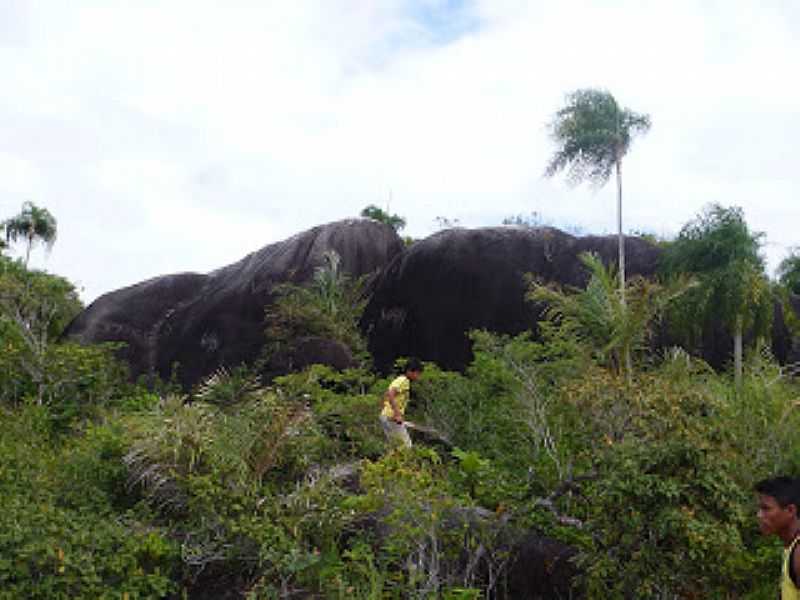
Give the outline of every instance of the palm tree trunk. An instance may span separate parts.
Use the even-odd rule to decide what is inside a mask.
[[[625,303],[625,248],[622,221],[622,187],[621,160],[619,157],[616,161],[617,199],[617,216],[618,234],[619,256],[619,271],[620,291],[623,304]]]
[[[617,198],[617,213],[618,235],[619,257],[619,271],[620,297],[623,309],[627,310],[626,305],[625,254],[623,229],[622,228],[622,186],[621,163],[621,157],[618,156],[616,162]],[[624,348],[624,367],[628,384],[632,384],[632,374],[633,370],[630,346],[626,344]]]
[[[735,386],[738,390],[741,384],[743,367],[742,332],[742,320],[740,316],[736,322],[736,328],[734,334],[734,376]]]

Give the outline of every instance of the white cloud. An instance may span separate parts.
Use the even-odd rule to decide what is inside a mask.
[[[30,161],[6,152],[0,152],[0,195],[7,197],[11,195],[27,195],[35,193],[41,176],[36,166]],[[6,204],[5,197],[0,204],[4,211],[9,209]]]
[[[635,143],[625,163],[625,223],[627,228],[673,234],[709,202],[743,206],[753,228],[767,232],[771,265],[793,241],[799,183],[792,144],[800,128],[800,92],[793,73],[800,50],[800,11],[793,2],[725,3],[567,0],[548,4],[512,0],[343,2],[169,1],[154,3],[84,0],[77,2],[6,2],[0,9],[0,60],[6,91],[0,98],[0,208],[11,213],[27,198],[49,208],[59,219],[61,235],[46,266],[84,284],[85,298],[159,274],[187,270],[208,271],[315,224],[354,215],[373,202],[407,217],[411,235],[430,234],[439,215],[473,225],[496,224],[505,216],[536,211],[552,223],[577,225],[588,231],[612,231],[615,225],[613,185],[595,192],[540,176],[551,151],[544,126],[567,92],[583,86],[607,87],[630,108],[653,115],[653,131]]]

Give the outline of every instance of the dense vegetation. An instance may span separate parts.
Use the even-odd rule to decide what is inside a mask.
[[[574,549],[575,578],[559,587],[590,598],[773,599],[781,549],[775,541],[758,537],[751,488],[757,479],[780,472],[799,472],[797,384],[771,357],[756,335],[746,348],[740,383],[679,347],[656,350],[650,341],[660,316],[696,300],[700,283],[628,281],[623,303],[615,275],[589,256],[584,259],[593,277],[585,290],[565,291],[532,284],[530,298],[552,306],[537,339],[473,332],[474,361],[464,373],[445,372],[429,364],[414,391],[409,418],[437,430],[445,440],[418,437],[412,450],[387,448],[376,417],[388,379],[373,373],[356,329],[359,282],[347,280],[332,255],[308,288],[285,287],[264,320],[277,345],[265,349],[269,358],[304,330],[348,344],[363,366],[340,373],[320,366],[265,382],[247,366],[220,371],[187,394],[166,381],[148,389],[129,381],[111,346],[85,347],[57,341],[59,332],[81,307],[71,283],[0,255],[0,592],[0,598],[432,598],[459,599],[515,597],[514,572],[531,568],[515,562],[515,553],[527,539],[549,537]],[[754,329],[756,319],[733,321]]]

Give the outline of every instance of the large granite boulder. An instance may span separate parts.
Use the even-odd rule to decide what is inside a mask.
[[[773,306],[773,318],[771,330],[771,345],[773,354],[779,363],[791,366],[790,373],[798,374],[798,365],[800,365],[800,339],[792,332],[797,330],[797,325],[800,319],[800,295],[789,293],[785,300],[777,296]]]
[[[529,272],[544,281],[579,287],[586,284],[588,275],[577,256],[584,251],[596,252],[606,264],[618,262],[617,236],[592,236],[576,237],[553,228],[504,227],[453,229],[442,231],[416,243],[394,259],[375,282],[372,298],[366,308],[362,322],[376,366],[385,371],[398,356],[415,355],[449,369],[462,369],[471,361],[471,346],[466,334],[472,329],[485,328],[496,332],[514,334],[530,329],[536,329],[537,313],[525,299],[526,286],[524,275]],[[656,272],[660,249],[641,238],[627,237],[626,242],[626,273],[652,276]]]
[[[530,531],[512,548],[510,564],[506,575],[505,596],[508,600],[573,600],[584,596],[578,584],[580,572],[574,561],[578,554],[577,549],[554,539],[543,536],[534,531]]]
[[[178,364],[178,378],[183,385],[190,386],[219,367],[250,363],[258,357],[264,344],[264,308],[271,300],[271,294],[276,284],[307,281],[323,260],[323,253],[332,249],[340,255],[342,269],[355,276],[375,273],[403,250],[403,242],[391,227],[368,219],[349,219],[316,227],[252,253],[241,260],[207,274],[186,273],[162,276],[105,294],[96,300],[68,326],[64,336],[85,343],[118,341],[127,343],[120,355],[130,363],[133,376],[154,373],[165,378],[170,376],[174,364]],[[342,349],[324,345],[324,341],[309,339],[308,346],[316,358],[331,355],[338,367],[343,358]],[[303,357],[291,357],[294,364],[307,364]]]

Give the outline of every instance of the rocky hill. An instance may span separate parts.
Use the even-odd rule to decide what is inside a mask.
[[[253,364],[265,344],[264,307],[272,302],[275,285],[285,282],[301,283],[309,279],[327,251],[334,250],[341,256],[341,267],[353,276],[374,275],[368,290],[370,298],[360,322],[376,367],[388,371],[397,357],[414,355],[449,369],[462,370],[472,358],[468,332],[479,327],[510,335],[537,328],[538,311],[525,298],[527,272],[542,280],[580,288],[588,277],[578,258],[582,252],[594,252],[607,264],[617,262],[617,236],[573,236],[556,229],[505,226],[470,229],[457,228],[441,231],[406,248],[393,228],[369,219],[351,219],[318,226],[257,251],[237,262],[207,274],[185,273],[162,276],[106,294],[93,303],[69,325],[64,335],[85,343],[116,341],[127,344],[119,354],[129,362],[134,376],[153,373],[167,379],[177,363],[179,379],[187,388],[221,366],[233,367],[242,363]],[[626,238],[627,274],[649,277],[656,273],[661,250],[638,236]],[[731,343],[726,331],[713,326],[703,335],[703,357],[716,367],[728,361]],[[773,328],[773,352],[783,363],[796,355],[780,306],[776,306]],[[348,361],[318,344],[299,345],[307,355],[291,362],[297,367],[317,361],[342,367]],[[670,345],[666,337],[660,343]]]

